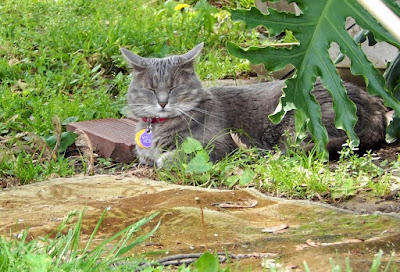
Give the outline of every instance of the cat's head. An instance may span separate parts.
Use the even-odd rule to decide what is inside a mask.
[[[197,107],[202,100],[204,92],[200,81],[195,73],[193,65],[196,58],[203,47],[203,43],[201,43],[185,54],[181,55],[176,55],[163,58],[144,58],[137,55],[126,49],[121,48],[121,52],[133,70],[133,75],[128,94],[128,102],[133,114],[138,117],[154,118],[158,117],[163,118],[172,118],[183,115]]]

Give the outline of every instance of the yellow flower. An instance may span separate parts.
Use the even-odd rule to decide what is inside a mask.
[[[184,4],[179,4],[175,6],[175,11],[180,11],[185,8],[189,7],[191,5],[186,4],[182,3]]]

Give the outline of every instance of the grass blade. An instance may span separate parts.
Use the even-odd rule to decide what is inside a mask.
[[[381,250],[380,249],[378,253],[375,257],[373,261],[372,265],[370,269],[370,272],[378,272],[379,270],[380,265],[381,263],[381,259],[383,255],[383,251]]]
[[[94,237],[98,230],[104,218],[107,211],[107,209],[104,209],[103,213],[101,214],[100,218],[97,223],[87,243],[82,253],[82,255],[85,255],[87,252],[94,238]]]
[[[129,245],[125,247],[120,249],[116,254],[116,257],[120,256],[127,252],[136,246],[142,243],[154,234],[159,227],[161,223],[161,221],[158,222],[158,223],[151,231],[144,235],[137,238],[134,242]]]

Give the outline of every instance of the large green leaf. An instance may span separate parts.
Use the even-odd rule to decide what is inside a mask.
[[[194,153],[203,149],[202,144],[197,140],[191,137],[187,137],[182,144],[182,149],[186,154],[190,154]]]
[[[206,252],[200,256],[198,260],[194,263],[194,267],[196,268],[198,272],[218,272],[219,270],[219,261],[218,257],[209,252]]]
[[[208,171],[211,170],[212,166],[213,166],[212,162],[209,162],[209,157],[208,153],[204,150],[199,150],[201,151],[198,151],[194,158],[191,159],[187,165],[186,170],[185,168],[185,173],[192,173],[190,174],[197,173],[203,173]]]
[[[346,17],[353,17],[362,28],[372,32],[377,41],[384,40],[398,47],[400,45],[389,32],[384,29],[356,0],[320,0],[316,1],[296,0],[291,0],[287,2],[296,2],[302,11],[300,17],[290,13],[280,13],[273,9],[269,9],[269,15],[264,15],[254,7],[249,10],[232,10],[232,19],[245,21],[246,28],[253,28],[262,25],[266,27],[271,35],[276,35],[287,29],[291,30],[301,44],[291,48],[251,47],[245,50],[232,43],[228,44],[229,52],[235,56],[248,59],[253,63],[263,63],[268,70],[273,71],[279,70],[288,64],[292,64],[296,69],[295,76],[287,81],[283,96],[274,114],[269,117],[274,122],[279,122],[284,116],[287,111],[295,109],[296,129],[299,136],[308,128],[315,142],[320,143],[318,147],[319,151],[323,151],[328,141],[327,131],[321,122],[321,114],[319,105],[311,94],[315,81],[319,76],[322,83],[329,91],[333,98],[333,107],[336,113],[335,123],[336,127],[344,129],[354,144],[358,145],[359,141],[354,131],[356,120],[356,107],[348,98],[334,64],[329,55],[328,50],[332,42],[336,42],[340,47],[340,51],[351,59],[351,72],[355,75],[362,75],[365,80],[369,94],[381,96],[386,104],[400,114],[400,103],[388,92],[384,88],[385,82],[382,76],[368,60],[360,47],[347,32],[345,27]],[[400,9],[397,4],[389,3],[391,8]]]

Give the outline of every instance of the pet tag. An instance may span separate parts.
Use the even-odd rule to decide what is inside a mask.
[[[139,147],[144,148],[149,148],[151,147],[152,137],[152,132],[147,129],[143,129],[136,133],[135,138],[136,143]]]

